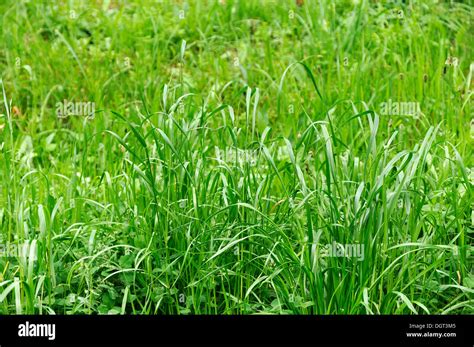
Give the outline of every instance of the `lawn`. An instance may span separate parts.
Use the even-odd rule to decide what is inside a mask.
[[[473,8],[469,1],[318,1],[314,0],[126,1],[53,1],[3,0],[0,7],[0,314],[474,314],[473,232],[474,138],[473,98],[474,42]]]

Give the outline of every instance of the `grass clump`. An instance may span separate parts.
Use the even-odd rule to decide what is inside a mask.
[[[0,122],[0,313],[220,314],[285,313],[312,314],[438,314],[474,312],[472,260],[473,191],[472,60],[472,7],[462,3],[413,2],[396,4],[312,1],[272,3],[230,0],[217,2],[120,2],[77,3],[10,1],[2,3],[0,60],[3,99]],[[85,113],[83,103],[92,103]]]

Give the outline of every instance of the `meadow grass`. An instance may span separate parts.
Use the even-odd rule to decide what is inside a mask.
[[[455,2],[413,1],[391,3],[359,1],[239,1],[9,1],[0,3],[0,56],[2,99],[0,114],[0,314],[107,314],[438,314],[474,312],[473,235],[474,132],[472,99],[473,51],[472,5]],[[70,103],[93,103],[94,109],[78,115],[58,116],[58,109],[67,110]],[[416,105],[414,114],[400,109],[402,105]],[[358,254],[334,254],[352,248]]]

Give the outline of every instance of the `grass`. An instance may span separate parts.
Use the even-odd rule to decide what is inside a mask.
[[[474,313],[473,232],[474,135],[472,97],[473,54],[472,5],[455,2],[432,2],[302,1],[301,7],[294,2],[228,1],[59,2],[7,0],[0,5],[0,60],[3,102],[0,111],[0,251],[0,314],[59,314],[421,314]],[[63,101],[94,102],[94,113],[58,118],[56,110]],[[415,115],[382,113],[382,102],[417,102],[420,112]],[[363,245],[363,257],[329,257],[327,245]]]

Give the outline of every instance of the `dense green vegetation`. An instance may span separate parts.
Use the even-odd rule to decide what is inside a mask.
[[[474,133],[472,91],[474,67],[472,5],[455,2],[429,1],[384,2],[352,1],[83,1],[5,1],[0,4],[0,63],[2,84],[0,114],[0,313],[250,314],[254,313],[347,314],[474,313],[473,236]]]

